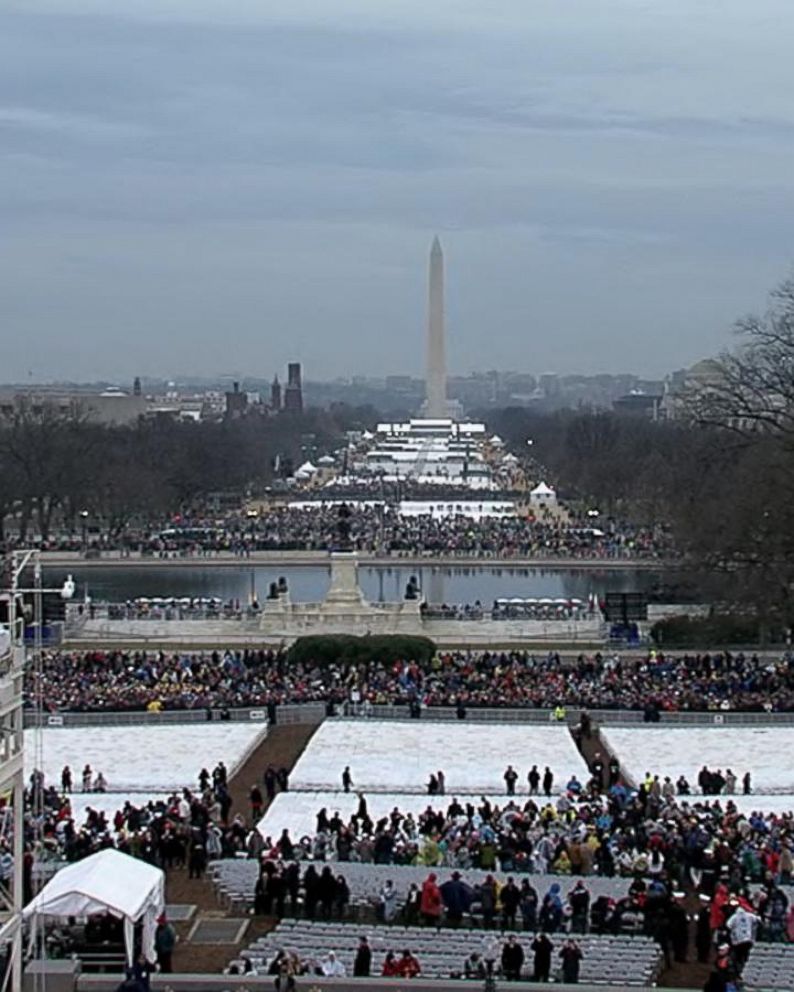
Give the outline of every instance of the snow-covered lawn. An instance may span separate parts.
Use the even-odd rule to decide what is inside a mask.
[[[289,829],[290,837],[295,841],[304,836],[314,836],[316,825],[316,815],[324,807],[330,819],[337,811],[346,823],[358,808],[358,798],[355,793],[333,792],[289,792],[279,793],[257,826],[263,836],[277,840],[284,828]],[[396,806],[402,813],[412,813],[415,819],[429,806],[436,810],[446,811],[453,798],[452,793],[441,797],[414,794],[384,793],[370,793],[366,795],[368,813],[374,822],[389,815]],[[476,807],[480,804],[482,794],[470,796],[454,794],[463,807],[469,802]],[[503,808],[510,799],[503,793],[487,796],[491,802]],[[520,809],[529,799],[524,788],[524,794],[515,797],[514,801]],[[546,801],[541,798],[534,801],[541,803]]]
[[[729,768],[736,775],[741,789],[741,779],[745,772],[750,771],[754,790],[794,793],[794,728],[773,727],[759,728],[727,727],[658,727],[632,728],[606,727],[600,732],[606,744],[618,757],[625,772],[636,784],[648,772],[662,776],[668,775],[675,781],[681,774],[685,775],[693,789],[697,789],[697,774],[704,764],[712,770],[720,769],[724,772]]]
[[[146,726],[141,725],[107,728],[45,728],[40,731],[25,730],[25,770],[28,777],[35,768],[35,733],[43,734],[43,768],[46,782],[60,788],[62,768],[69,764],[73,777],[73,788],[80,789],[82,768],[88,763],[95,774],[101,771],[106,779],[108,789],[117,792],[146,792],[152,795],[187,786],[196,787],[199,772],[203,766],[210,771],[222,759],[231,777],[239,762],[267,731],[263,723],[214,722],[191,724]]]
[[[584,783],[588,772],[567,728],[562,725],[490,724],[459,722],[435,722],[423,718],[415,721],[328,720],[316,732],[290,775],[290,788],[317,791],[340,789],[344,766],[349,765],[355,787],[368,792],[424,792],[430,774],[444,770],[447,796],[456,793],[505,794],[503,775],[508,764],[512,764],[519,775],[517,791],[527,793],[527,774],[532,764],[537,764],[542,776],[546,764],[551,768],[557,784],[563,785],[575,773]]]

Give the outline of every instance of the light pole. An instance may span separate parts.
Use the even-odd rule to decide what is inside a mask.
[[[11,940],[11,992],[22,992],[22,912],[24,905],[24,760],[23,683],[26,659],[25,636],[25,607],[23,596],[33,594],[32,624],[34,633],[34,663],[37,667],[37,705],[40,711],[40,695],[42,688],[40,665],[43,621],[42,596],[46,593],[58,593],[65,602],[73,597],[76,586],[70,574],[60,589],[45,589],[42,584],[40,553],[36,550],[12,552],[8,557],[8,586],[0,592],[0,600],[5,600],[7,607],[7,627],[0,626],[0,790],[13,793],[13,867],[11,892],[0,894],[0,911],[3,921],[0,931],[0,940]],[[21,583],[24,574],[29,567],[33,567],[33,586],[24,588]]]
[[[82,541],[82,551],[85,556],[87,546],[87,523],[89,512],[87,509],[83,509],[78,513],[81,519]]]

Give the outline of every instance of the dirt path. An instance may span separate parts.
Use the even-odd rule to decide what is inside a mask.
[[[690,917],[688,961],[684,963],[674,962],[671,967],[663,969],[657,984],[666,988],[686,988],[691,989],[702,988],[710,971],[710,966],[697,962],[695,947],[695,926],[694,919],[700,907],[696,892],[689,885],[686,889],[685,907]],[[591,735],[578,741],[574,738],[581,753],[589,768],[598,752],[606,767],[613,755],[599,733],[597,726],[594,726]]]
[[[175,951],[173,962],[175,971],[199,973],[218,973],[236,957],[240,948],[235,945],[193,945],[186,938],[198,917],[225,916],[234,915],[218,904],[213,886],[208,879],[190,879],[186,869],[173,869],[168,872],[166,880],[166,901],[172,904],[192,904],[198,908],[191,922],[175,924],[180,939]],[[248,794],[251,786],[255,781],[261,785],[264,769],[270,764],[277,768],[284,767],[291,770],[317,728],[313,725],[297,725],[274,726],[229,782],[233,802],[232,815],[242,811],[247,823],[251,822]],[[244,946],[271,927],[260,918],[250,917],[250,923],[244,938]]]

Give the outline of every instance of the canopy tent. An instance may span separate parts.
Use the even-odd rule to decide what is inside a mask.
[[[33,918],[34,932],[40,917],[84,917],[105,912],[124,920],[125,944],[128,964],[132,966],[134,949],[134,926],[138,921],[143,923],[143,950],[149,960],[155,960],[154,938],[157,919],[165,910],[164,888],[165,876],[161,869],[113,849],[107,849],[98,852],[59,871],[24,909],[24,918]]]

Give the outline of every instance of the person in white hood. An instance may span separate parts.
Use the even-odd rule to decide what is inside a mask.
[[[755,940],[758,923],[757,916],[743,908],[740,904],[737,907],[727,921],[727,929],[729,934],[734,960],[737,970],[741,973],[747,961]]]
[[[343,977],[347,974],[343,963],[337,958],[334,951],[329,951],[325,961],[322,963],[322,970],[325,977]]]

